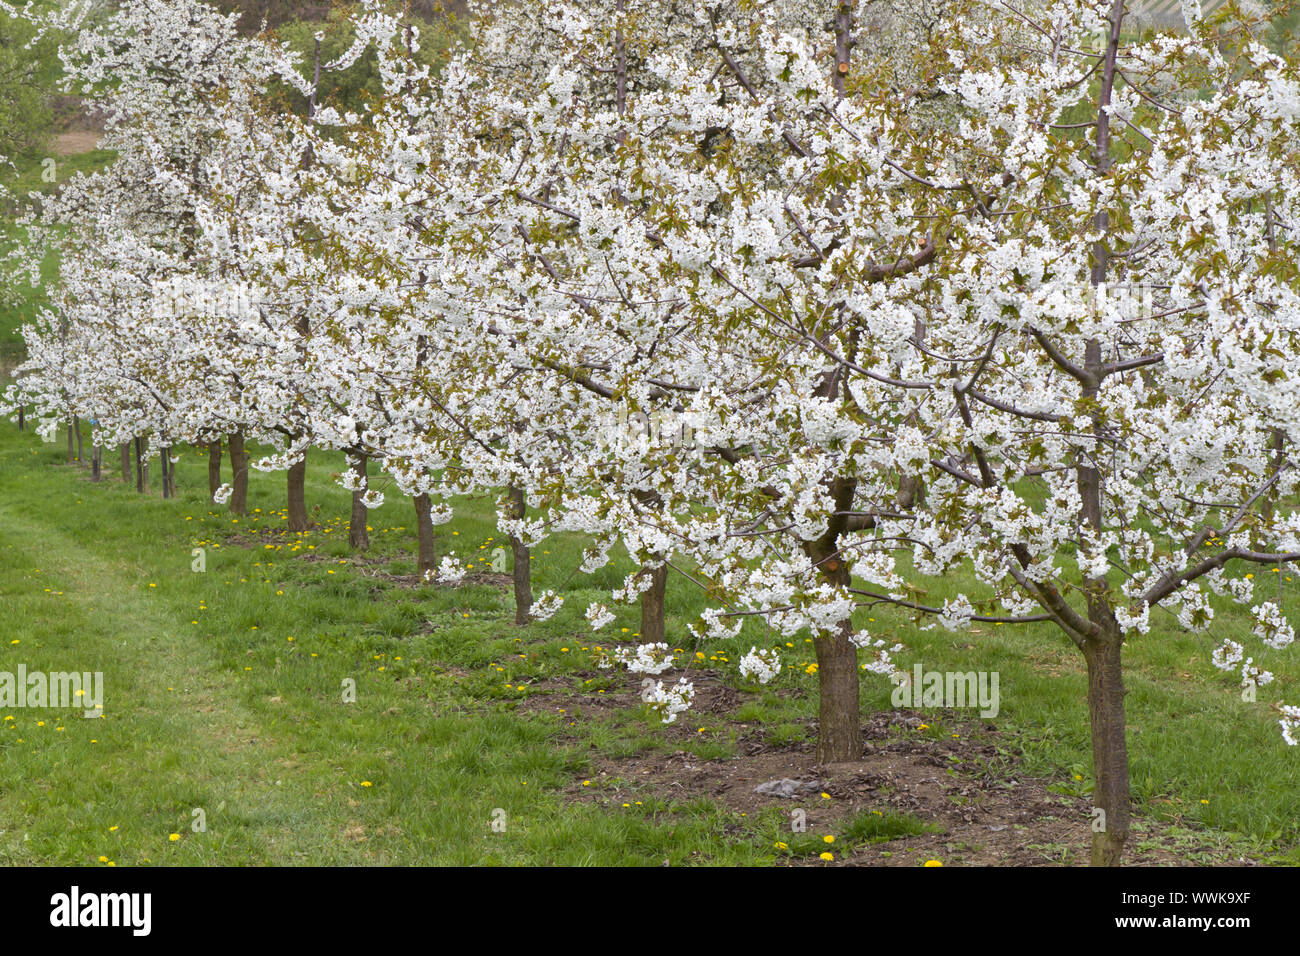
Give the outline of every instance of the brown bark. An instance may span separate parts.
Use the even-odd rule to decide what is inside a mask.
[[[102,481],[102,446],[97,444],[92,447],[92,481],[97,482]]]
[[[1274,451],[1272,463],[1273,474],[1277,474],[1283,469],[1285,462],[1286,434],[1281,428],[1272,428],[1271,433],[1271,446]],[[1275,516],[1275,504],[1277,497],[1276,485],[1269,492],[1262,503],[1261,514],[1266,524],[1271,524]]]
[[[287,478],[288,518],[288,530],[296,532],[307,531],[308,521],[305,499],[305,484],[306,464],[304,452],[303,458],[289,468]]]
[[[856,648],[849,639],[852,633],[851,622],[846,622],[835,637],[821,637],[814,640],[818,665],[819,687],[819,728],[816,754],[818,763],[844,762],[860,759],[863,747],[860,720],[859,692],[860,682]]]
[[[20,404],[18,408],[18,427],[20,431],[25,430],[25,406]]]
[[[908,475],[900,478],[899,489],[896,499],[896,506],[901,510],[909,511],[915,508],[923,508],[925,504],[925,482],[919,475]]]
[[[852,619],[844,622],[837,634],[814,638],[819,684],[819,719],[816,757],[818,764],[860,760],[863,746],[860,718],[860,675],[858,667],[857,649],[850,639],[853,633]],[[825,581],[837,587],[848,587],[852,581],[849,566],[835,550],[838,537],[832,529],[824,539],[810,543],[810,553]],[[848,484],[837,480],[836,486]]]
[[[221,477],[223,448],[221,440],[217,439],[208,443],[208,460],[209,498],[213,498],[222,485]]]
[[[431,502],[427,495],[421,494],[413,498],[417,529],[417,568],[419,573],[433,570],[435,566],[435,558],[433,524],[430,512]]]
[[[514,622],[518,625],[524,625],[530,622],[533,597],[531,585],[531,560],[530,549],[518,538],[509,536],[513,559],[512,576],[516,610]],[[512,487],[508,489],[511,517],[521,519],[526,515],[527,505],[525,493],[519,488]]]
[[[358,479],[358,488],[352,492],[352,501],[349,531],[350,546],[355,550],[363,551],[368,549],[369,543],[367,526],[368,510],[362,502],[368,466],[368,456],[360,455],[354,462],[352,470]]]
[[[162,485],[162,495],[165,500],[174,497],[173,480],[173,464],[170,460],[170,454],[171,450],[169,446],[165,446],[161,451],[160,462]]]
[[[67,427],[66,456],[66,464],[72,465],[74,457],[74,446],[73,427],[71,419]]]
[[[1082,643],[1088,670],[1088,696],[1094,767],[1094,805],[1105,814],[1094,825],[1090,863],[1095,866],[1119,865],[1130,827],[1130,786],[1125,731],[1121,653],[1122,636],[1105,593],[1106,581],[1085,578],[1085,596],[1094,633]],[[1125,9],[1125,0],[1113,0],[1107,44],[1103,61],[1096,130],[1095,159],[1099,172],[1105,174],[1113,165],[1110,149],[1110,106],[1117,68],[1116,61]],[[1101,473],[1081,452],[1076,481],[1081,495],[1081,521],[1096,535],[1103,529]],[[1098,238],[1093,247],[1092,284],[1096,287],[1107,280],[1110,255],[1107,239],[1110,223],[1106,209],[1099,209],[1094,218],[1094,228]],[[1101,343],[1094,339],[1086,342],[1084,370],[1090,380],[1083,381],[1082,399],[1095,401],[1101,379]],[[1092,416],[1093,432],[1100,438],[1103,424],[1095,411]]]
[[[1119,866],[1130,831],[1130,785],[1126,738],[1125,692],[1122,679],[1122,634],[1115,627],[1102,638],[1088,641],[1084,648],[1088,674],[1088,696],[1094,767],[1094,806],[1105,813],[1094,826],[1090,863],[1095,866]]]
[[[861,759],[862,747],[857,649],[850,639],[853,632],[851,619],[845,621],[837,634],[814,637],[819,679],[819,723],[816,756],[820,764]],[[829,482],[837,513],[831,519],[824,537],[806,546],[806,551],[813,560],[824,580],[838,589],[851,586],[850,568],[839,551],[841,538],[848,526],[844,513],[852,511],[856,481],[836,477]],[[838,98],[846,97],[852,49],[855,45],[853,4],[839,0],[832,24],[834,35],[834,69],[831,82]],[[817,391],[820,396],[833,399],[838,396],[838,375],[831,371]],[[831,208],[838,211],[845,201],[842,189],[831,197]]]
[[[656,643],[665,642],[666,626],[665,601],[668,566],[665,564],[653,569],[643,569],[642,573],[651,577],[651,586],[640,594],[641,620],[640,631],[642,643]]]
[[[120,444],[121,470],[123,483],[129,483],[131,480],[131,471],[130,442]]]
[[[85,463],[84,454],[83,437],[79,417],[74,416],[73,423],[76,441],[76,459],[80,465],[84,467]]]
[[[229,502],[230,511],[235,514],[242,515],[248,514],[247,498],[248,486],[248,464],[249,456],[245,450],[244,437],[241,430],[229,434],[228,445],[232,471],[232,493]]]
[[[137,492],[143,494],[147,487],[147,482],[146,467],[143,446],[143,438],[136,436],[135,441],[136,480]]]

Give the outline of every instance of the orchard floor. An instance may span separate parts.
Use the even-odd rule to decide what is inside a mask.
[[[4,708],[0,733],[0,865],[494,864],[919,865],[1076,865],[1087,861],[1090,805],[1081,739],[1026,722],[964,720],[949,713],[884,709],[889,690],[864,684],[865,757],[854,764],[815,766],[815,679],[793,643],[781,679],[766,689],[740,687],[733,663],[748,645],[697,646],[684,635],[693,598],[670,591],[670,633],[697,688],[696,706],[667,727],[639,703],[639,679],[594,665],[593,648],[636,642],[634,610],[621,611],[616,625],[593,636],[581,611],[622,579],[623,568],[589,577],[575,573],[584,543],[556,539],[535,552],[535,591],[552,587],[567,597],[564,610],[549,621],[516,628],[505,578],[488,563],[498,545],[490,500],[464,502],[452,523],[439,528],[439,548],[476,563],[460,587],[425,586],[414,573],[409,505],[394,491],[372,515],[372,548],[358,556],[347,547],[347,495],[330,481],[343,459],[314,453],[307,484],[313,524],[306,534],[288,534],[279,508],[284,476],[253,473],[252,514],[241,519],[206,501],[206,461],[197,450],[179,449],[180,498],[141,497],[117,476],[117,454],[107,454],[104,483],[64,462],[63,449],[0,422],[0,671],[102,671],[105,716],[86,720],[71,710]],[[1239,813],[1264,819],[1254,830],[1206,825],[1215,795],[1142,786],[1128,861],[1142,865],[1295,863],[1294,832],[1271,833],[1273,806],[1256,800]],[[755,786],[786,777],[814,785],[793,799],[758,796]],[[1068,663],[1033,658],[1025,667],[1068,671]],[[1294,771],[1280,764],[1267,786]]]

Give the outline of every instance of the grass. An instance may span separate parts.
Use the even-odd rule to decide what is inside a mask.
[[[5,370],[20,363],[25,355],[25,347],[21,334],[22,325],[33,321],[46,302],[45,289],[32,287],[28,282],[18,282],[7,288],[0,288],[0,382],[6,378]],[[0,219],[0,263],[11,247],[19,228]],[[55,255],[48,255],[41,269],[42,283],[53,281],[57,277],[58,263]]]
[[[21,362],[26,352],[20,333],[22,325],[33,320],[46,302],[45,286],[55,281],[58,275],[58,258],[52,252],[41,264],[42,288],[33,288],[28,282],[19,282],[11,287],[0,286],[0,379],[5,371]],[[51,157],[54,167],[47,167],[42,157],[31,157],[15,160],[15,168],[0,168],[0,180],[12,197],[25,197],[29,192],[48,193],[75,174],[94,172],[106,166],[116,154],[111,151],[97,149],[69,156]],[[21,240],[21,229],[0,210],[0,264],[16,241]],[[47,169],[53,174],[51,178],[46,176]]]
[[[88,174],[104,168],[117,156],[114,150],[92,149],[87,151],[65,155],[14,157],[13,166],[0,169],[0,180],[13,198],[21,199],[31,192],[46,194],[55,190],[64,182],[78,174]]]
[[[0,737],[0,864],[180,864],[585,864],[660,863],[665,859],[728,864],[765,863],[774,857],[766,832],[707,800],[613,812],[592,804],[566,804],[556,792],[583,773],[587,747],[556,747],[558,720],[517,711],[518,695],[501,691],[563,667],[573,620],[520,631],[511,625],[508,595],[489,587],[400,589],[341,561],[347,544],[336,541],[347,497],[327,480],[332,460],[316,455],[309,487],[325,530],[271,548],[235,546],[229,535],[276,524],[270,480],[255,481],[250,518],[211,514],[197,491],[206,462],[187,452],[178,471],[183,498],[142,500],[118,481],[95,486],[31,436],[5,427],[0,445],[0,614],[7,623],[0,646],[0,671],[92,670],[105,673],[105,718],[74,718],[72,712],[11,710]],[[410,543],[401,509],[389,504],[372,515],[376,552],[402,568]],[[490,545],[491,523],[481,503],[446,536]],[[541,584],[568,574],[560,553],[537,569]],[[191,571],[194,547],[207,547],[205,573]],[[653,727],[622,732],[653,748]],[[611,737],[613,729],[592,721],[593,740]],[[497,809],[505,811],[505,833],[490,828]],[[323,560],[289,560],[294,546]],[[355,684],[356,703],[343,703],[345,681]],[[207,830],[194,832],[195,810],[201,811]]]
[[[249,517],[235,518],[206,502],[206,461],[198,450],[181,450],[178,500],[142,497],[118,480],[92,485],[83,469],[62,464],[62,449],[5,424],[0,436],[0,669],[103,671],[106,717],[85,720],[67,711],[10,710],[0,731],[0,864],[225,864],[476,864],[769,863],[794,853],[773,849],[781,833],[771,813],[747,818],[705,799],[632,804],[565,801],[561,792],[589,772],[593,752],[613,757],[680,748],[643,712],[555,714],[519,706],[557,680],[596,692],[614,684],[590,667],[591,634],[581,612],[630,569],[623,559],[589,577],[577,574],[583,541],[555,538],[534,553],[534,589],[556,588],[567,601],[552,620],[516,628],[509,594],[486,584],[408,587],[390,577],[414,571],[410,503],[395,494],[371,515],[372,549],[364,563],[351,561],[346,541],[349,497],[329,479],[344,466],[340,455],[312,453],[307,488],[316,527],[300,536],[283,531],[282,476],[253,476]],[[1284,746],[1264,703],[1247,705],[1207,660],[1216,640],[1158,628],[1127,649],[1131,754],[1139,813],[1204,833],[1264,860],[1295,863],[1298,753]],[[1084,673],[1076,651],[1048,628],[979,628],[967,634],[916,630],[907,619],[874,612],[869,627],[907,643],[899,665],[1000,671],[1003,708],[995,722],[1021,773],[1050,777],[1062,792],[1086,794],[1090,787]],[[684,656],[739,683],[734,664],[751,644],[785,644],[785,667],[774,685],[747,694],[737,716],[766,729],[770,743],[802,740],[816,701],[811,646],[769,639],[754,621],[735,640],[695,646],[684,628],[702,605],[679,577],[669,585],[669,638]],[[500,543],[488,500],[461,501],[455,521],[440,528],[439,548],[483,563]],[[924,823],[891,813],[852,821],[846,844],[925,833]],[[690,745],[701,760],[732,757],[734,732],[712,717],[691,717],[707,731]],[[1293,699],[1300,658],[1273,651],[1278,683],[1263,697]],[[864,675],[863,704],[867,712],[889,709],[891,685]],[[635,641],[636,609],[622,608],[604,640]],[[948,735],[966,715],[931,708],[929,735]],[[1231,635],[1246,627],[1240,614],[1221,607],[1215,631]],[[956,579],[925,583],[933,602],[965,583]],[[194,548],[205,549],[206,571],[193,572]],[[504,812],[505,833],[490,828],[497,809]],[[198,809],[207,832],[191,829]]]

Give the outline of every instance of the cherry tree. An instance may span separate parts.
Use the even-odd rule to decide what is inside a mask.
[[[27,334],[32,359],[19,373],[27,390],[43,381],[57,389],[61,373],[37,366],[42,349],[30,346],[42,336],[65,339],[74,327],[89,344],[78,353],[102,434],[138,444],[152,432],[163,450],[179,439],[207,441],[230,423],[232,378],[210,367],[229,352],[223,329],[229,306],[247,308],[244,295],[229,295],[219,260],[199,260],[195,196],[207,188],[205,162],[223,140],[216,120],[221,109],[247,115],[258,91],[275,75],[289,72],[283,57],[262,42],[238,38],[233,21],[201,3],[170,4],[132,0],[101,21],[64,22],[72,9],[57,11],[52,22],[64,28],[70,38],[59,50],[69,83],[107,115],[105,145],[118,151],[118,159],[101,173],[74,177],[57,196],[44,199],[25,224],[31,238],[26,260],[40,263],[44,249],[57,245],[69,253],[46,325]],[[163,454],[164,495],[171,491],[169,454]]]
[[[644,640],[662,651],[662,619],[649,625],[644,609],[661,605],[663,571],[675,550],[706,574],[673,565],[717,596],[726,586],[708,577],[723,550],[740,562],[758,562],[770,544],[750,529],[745,546],[718,550],[742,495],[788,497],[770,484],[752,484],[760,473],[746,419],[772,414],[772,357],[789,361],[788,346],[748,334],[741,322],[725,319],[736,303],[703,302],[698,266],[710,258],[686,247],[700,238],[742,252],[731,236],[749,228],[719,202],[719,177],[743,194],[806,189],[807,170],[779,165],[786,153],[802,164],[812,157],[802,138],[826,137],[825,123],[774,75],[762,52],[775,39],[813,47],[828,21],[839,57],[816,67],[832,104],[848,93],[842,66],[854,44],[848,7],[790,4],[766,12],[763,29],[736,26],[749,20],[749,12],[729,3],[706,4],[686,19],[671,5],[616,3],[594,15],[589,6],[551,5],[536,17],[542,37],[523,45],[547,50],[548,67],[493,87],[490,108],[512,153],[497,165],[512,177],[497,215],[502,296],[485,289],[486,332],[518,343],[520,365],[531,366],[567,413],[564,467],[539,459],[530,472],[553,525],[594,536],[586,568],[598,567],[620,543],[657,575],[630,575],[615,599],[642,599]],[[783,628],[817,634],[821,691],[819,750],[824,759],[853,759],[860,751],[857,641],[870,649],[867,668],[889,670],[889,647],[845,628],[854,601],[833,591],[847,583],[847,561],[830,560],[829,580],[813,584],[802,597],[805,614],[783,609]],[[919,16],[899,7],[878,23],[885,38],[872,62],[895,96],[921,72],[896,63],[902,36],[925,36]],[[801,560],[820,563],[836,551],[837,528],[824,540],[803,540]],[[735,634],[741,623],[714,609],[701,624],[711,636]],[[729,420],[707,448],[698,445],[705,412]],[[825,387],[826,356],[812,352],[808,396]],[[517,51],[510,24],[486,50]],[[764,455],[784,456],[786,435],[769,433]],[[921,261],[880,268],[880,278],[914,271]],[[801,247],[790,260],[805,271],[818,263]],[[587,613],[596,628],[613,618],[598,604]],[[667,426],[630,430],[618,424],[634,418]],[[700,233],[680,235],[687,223],[701,225]],[[710,284],[726,273],[711,265]],[[730,408],[706,407],[724,396]],[[811,468],[799,485],[818,480]]]
[[[583,570],[600,568],[621,545],[638,564],[610,600],[642,603],[642,646],[613,656],[642,674],[669,669],[661,598],[669,566],[708,595],[697,638],[734,637],[752,619],[787,639],[806,635],[817,652],[819,762],[861,757],[860,674],[891,675],[898,631],[865,625],[872,609],[890,605],[927,627],[1049,624],[1085,661],[1095,780],[1094,864],[1119,863],[1131,826],[1122,653],[1126,641],[1153,640],[1152,621],[1205,632],[1218,595],[1249,607],[1257,648],[1226,640],[1211,655],[1252,696],[1272,682],[1266,655],[1294,643],[1293,625],[1242,569],[1300,561],[1300,515],[1293,506],[1300,304],[1294,233],[1300,202],[1300,68],[1222,13],[1208,20],[1189,2],[1185,31],[1129,33],[1125,0],[921,0],[917,2],[526,2],[503,10],[434,78],[414,60],[419,31],[377,0],[364,5],[348,55],[310,70],[199,5],[133,0],[67,56],[71,76],[104,95],[119,161],[105,173],[76,180],[31,223],[38,241],[66,241],[70,256],[52,307],[27,334],[30,356],[8,404],[32,403],[47,434],[76,415],[94,417],[103,440],[208,441],[227,433],[276,445],[261,467],[289,470],[294,524],[302,526],[301,461],[309,444],[346,452],[355,512],[383,501],[366,470],[371,458],[416,505],[421,571],[454,583],[466,570],[451,554],[434,568],[431,529],[455,495],[500,493],[500,526],[514,544],[517,621],[554,613],[556,595],[533,602],[527,549],[557,530],[589,535]],[[315,102],[320,69],[341,69],[374,44],[384,93],[358,114]],[[312,103],[305,119],[274,114],[260,93],[273,75],[291,81]],[[653,695],[668,722],[688,707],[694,688],[685,678]],[[760,682],[780,670],[779,651],[755,646],[740,669]],[[1273,704],[1286,743],[1296,743],[1300,706]],[[600,601],[586,615],[597,630],[614,618]],[[927,596],[938,577],[952,597]]]
[[[695,433],[695,452],[662,457],[663,486],[689,489],[638,521],[654,523],[696,562],[719,607],[717,633],[756,613],[786,634],[812,631],[821,671],[820,759],[858,757],[857,651],[868,649],[867,669],[888,673],[888,646],[853,622],[855,608],[893,605],[960,631],[975,622],[1055,624],[1086,661],[1097,809],[1093,862],[1117,863],[1129,833],[1130,806],[1121,655],[1125,639],[1141,639],[1161,610],[1186,629],[1203,629],[1214,614],[1207,595],[1218,592],[1251,606],[1262,645],[1282,649],[1294,639],[1284,615],[1232,569],[1296,561],[1300,517],[1285,504],[1296,483],[1283,436],[1295,431],[1295,274],[1287,238],[1296,199],[1297,67],[1241,32],[1194,20],[1190,31],[1124,39],[1125,3],[1109,3],[955,4],[917,53],[930,78],[903,90],[857,46],[852,8],[840,6],[831,72],[803,38],[768,26],[728,27],[731,37],[762,39],[764,78],[729,72],[750,97],[729,96],[717,64],[664,60],[665,94],[640,104],[638,128],[672,126],[677,137],[637,136],[634,178],[642,209],[624,219],[627,241],[651,243],[689,305],[691,345],[702,353],[678,406]],[[977,583],[939,605],[925,601],[920,577],[950,574],[969,567]],[[1252,689],[1272,677],[1234,641],[1214,653]],[[1300,711],[1277,704],[1288,743]],[[701,142],[726,142],[700,161]]]

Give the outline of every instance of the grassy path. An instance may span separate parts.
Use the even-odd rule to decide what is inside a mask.
[[[557,793],[585,768],[585,758],[554,744],[556,722],[520,713],[497,701],[498,679],[484,701],[465,689],[467,668],[514,658],[496,673],[532,666],[508,620],[508,601],[494,588],[472,587],[435,595],[383,590],[362,566],[342,565],[345,548],[318,534],[319,545],[296,543],[322,559],[310,563],[273,560],[294,545],[219,546],[217,530],[235,522],[209,512],[197,489],[204,463],[190,452],[180,470],[181,499],[141,498],[117,480],[91,485],[84,470],[63,466],[58,448],[6,428],[0,431],[0,671],[103,671],[105,718],[87,720],[72,710],[10,708],[0,732],[0,864],[165,864],[658,863],[667,857],[734,862],[770,860],[766,835],[737,841],[708,804],[667,811],[668,820],[609,813],[590,805],[564,805]],[[343,509],[344,497],[328,484],[327,463],[316,461],[310,493]],[[201,541],[207,548],[205,574],[191,571],[191,549]],[[244,522],[247,527],[279,521],[265,509]],[[355,682],[356,703],[343,703],[345,681]],[[504,810],[505,832],[491,829],[496,810]],[[317,514],[322,527],[336,527],[340,518]],[[402,552],[395,546],[388,558],[401,568]],[[191,828],[201,810],[206,830]]]
[[[3,669],[103,671],[106,688],[104,719],[84,719],[74,711],[9,710],[0,755],[5,812],[0,859],[7,863],[47,862],[86,863],[105,855],[117,862],[287,862],[306,858],[314,841],[302,837],[324,830],[323,808],[308,801],[293,807],[296,785],[320,773],[320,758],[294,763],[292,738],[283,742],[269,737],[261,717],[245,704],[237,675],[220,667],[215,646],[180,628],[181,605],[199,585],[175,574],[182,552],[162,535],[122,533],[123,522],[94,520],[94,505],[78,497],[73,504],[91,525],[81,535],[68,533],[66,495],[118,490],[78,488],[82,476],[63,472],[47,488],[38,483],[6,481],[0,508],[0,665]],[[195,808],[206,815],[207,833],[194,833]]]

